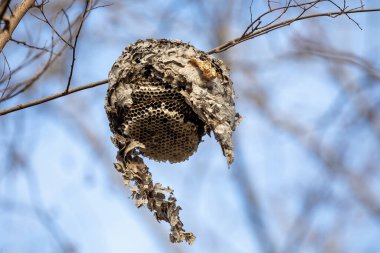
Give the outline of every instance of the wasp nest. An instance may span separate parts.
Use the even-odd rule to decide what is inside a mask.
[[[179,41],[161,40],[144,40],[136,43],[126,48],[114,65],[109,75],[110,82],[106,104],[106,108],[112,132],[127,139],[139,142],[145,146],[140,148],[141,154],[152,159],[159,161],[180,162],[185,160],[195,152],[203,135],[212,130],[220,144],[229,164],[233,161],[233,156],[231,136],[236,125],[238,117],[234,107],[232,83],[227,69],[223,62],[189,45]]]
[[[111,129],[114,135],[112,140],[119,150],[117,169],[122,172],[127,184],[132,180],[137,187],[132,190],[137,203],[147,205],[149,209],[155,212],[157,219],[169,222],[172,227],[171,239],[175,242],[185,240],[191,242],[194,238],[192,234],[184,232],[178,216],[179,208],[175,204],[175,200],[170,189],[162,187],[158,184],[154,185],[151,180],[151,176],[142,160],[138,155],[142,155],[157,161],[181,162],[185,160],[195,152],[203,136],[212,131],[220,144],[229,165],[233,162],[232,134],[240,118],[235,111],[233,98],[234,94],[228,70],[222,61],[211,56],[183,42],[168,40],[140,40],[126,48],[113,66],[109,74],[109,86],[105,106]],[[167,201],[162,192],[170,193],[170,197]],[[143,176],[141,171],[146,171],[147,176]]]

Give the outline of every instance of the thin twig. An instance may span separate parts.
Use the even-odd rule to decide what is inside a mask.
[[[90,11],[94,10],[98,8],[103,8],[108,7],[113,5],[113,3],[109,3],[111,4],[106,4],[102,5],[94,6],[88,11]]]
[[[45,5],[41,5],[40,10],[41,14],[43,15],[44,19],[38,17],[34,15],[33,16],[38,19],[46,23],[62,41],[70,47],[73,48],[73,47],[68,41],[63,38],[63,37],[54,27],[49,21],[46,16],[44,12],[43,6]]]
[[[0,103],[11,98],[16,96],[32,87],[35,82],[40,78],[49,67],[61,54],[66,48],[67,46],[66,44],[61,48],[59,52],[54,55],[53,56],[55,43],[54,42],[54,32],[52,32],[51,39],[52,40],[50,53],[47,61],[43,67],[37,73],[27,80],[23,82],[13,85],[12,86],[8,92],[7,96],[3,97],[0,98]],[[18,87],[23,87],[18,91],[16,90],[20,88]],[[8,90],[6,89],[5,88],[4,92]]]
[[[12,71],[10,67],[9,63],[5,54],[3,53],[5,52],[1,52],[3,55],[4,59],[4,63],[7,65],[9,73],[7,82],[6,86],[3,91],[0,98],[1,99],[3,98],[4,94],[7,89],[9,85],[12,74]],[[5,65],[4,67],[4,73],[5,71]]]
[[[278,11],[282,11],[284,13],[283,9],[284,10],[286,11],[291,8],[300,7],[302,8],[304,6],[310,5],[316,2],[316,0],[314,0],[312,1],[300,4],[293,5],[289,5],[283,6],[277,8],[271,9],[263,13],[254,20],[250,22],[252,23],[246,28],[241,37],[245,36],[251,28],[251,31],[252,32],[254,32],[258,27],[257,25],[256,28],[252,30],[253,25],[258,22],[260,22],[261,19],[270,14]],[[318,2],[326,1],[328,0],[318,0]],[[273,23],[273,21],[270,23],[269,24]],[[277,17],[276,21],[278,19]]]
[[[253,0],[251,0],[250,6],[249,7],[250,15],[250,19],[251,25],[253,23],[253,19],[252,10]],[[252,30],[253,32],[253,29]]]
[[[13,43],[19,44],[32,49],[43,50],[41,51],[49,52],[50,54],[50,50],[48,50],[48,49],[44,47],[40,47],[32,45],[29,44],[24,41],[20,41],[16,39],[12,38],[10,38],[10,41],[15,42]]]
[[[358,22],[353,19],[347,14],[346,9],[349,7],[346,5],[346,1],[344,1],[344,3],[343,7],[341,7],[333,1],[332,0],[328,0],[328,1],[342,12],[342,14],[343,14],[349,19],[356,24],[359,29],[362,30],[363,30],[361,26],[360,26]],[[362,5],[359,7],[355,9],[359,9],[363,7],[363,5]]]
[[[61,11],[66,19],[68,25],[69,35],[69,40],[71,44],[72,42],[72,37],[73,39],[72,31],[71,29],[72,25],[70,21],[69,17],[66,11],[67,10],[68,10],[72,7],[76,0],[72,0],[70,4],[65,8],[62,8]],[[78,15],[77,18],[78,20],[80,16],[81,18],[81,15]]]
[[[60,10],[62,11],[66,19],[68,25],[69,33],[69,37],[70,35],[69,40],[71,44],[72,42],[72,37],[71,24],[68,16],[65,10],[65,9]]]
[[[45,51],[40,51],[37,53],[29,59],[22,61],[22,65],[21,63],[18,67],[13,68],[13,73],[19,72],[21,70],[26,66],[28,66],[41,57],[46,53]],[[80,21],[80,15],[78,15],[67,28],[63,31],[63,35],[64,35],[69,31],[70,27],[70,25],[73,26],[78,22]],[[47,47],[47,48],[51,47],[53,49],[59,43],[54,43],[55,46],[53,48],[52,45],[54,40],[52,39],[51,38],[52,44]],[[5,78],[0,79],[0,83],[4,82]],[[48,52],[49,53],[50,53],[50,49]],[[52,29],[53,33],[56,33],[53,31]],[[67,45],[67,44],[63,42],[63,43]],[[8,78],[7,76],[6,78]]]
[[[248,33],[242,36],[237,37],[215,48],[209,51],[208,50],[208,54],[212,54],[219,53],[223,52],[234,46],[243,42],[265,34],[269,32],[273,31],[282,27],[288,26],[294,22],[318,17],[331,17],[335,18],[336,17],[345,14],[361,13],[368,12],[380,12],[380,8],[374,8],[372,9],[357,9],[346,11],[342,13],[342,11],[328,12],[312,14],[304,16],[299,16],[295,18],[289,19],[272,25],[257,29],[256,31]]]
[[[61,92],[61,93],[54,94],[50,96],[36,100],[23,104],[22,104],[0,111],[0,116],[2,116],[12,112],[20,110],[34,106],[53,100],[73,93],[83,90],[95,87],[104,84],[108,83],[108,79],[107,79],[96,82],[95,82],[75,88],[68,91]]]
[[[75,38],[74,44],[72,48],[72,60],[70,70],[70,72],[67,84],[66,91],[67,93],[69,90],[72,78],[74,68],[76,57],[75,58],[77,44],[80,33],[85,19],[88,11],[87,9],[91,1],[92,0],[87,0],[85,6],[83,13],[83,15],[79,25],[78,31]]]

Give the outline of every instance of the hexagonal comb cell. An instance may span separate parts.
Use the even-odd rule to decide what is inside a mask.
[[[162,161],[179,162],[185,160],[195,152],[203,134],[204,124],[200,120],[196,120],[197,117],[190,106],[185,102],[184,98],[172,89],[166,89],[160,86],[158,90],[156,86],[145,86],[132,92],[133,105],[129,108],[125,117],[128,128],[126,132],[131,138],[144,144],[145,148],[141,149],[141,153],[146,156],[158,161]]]

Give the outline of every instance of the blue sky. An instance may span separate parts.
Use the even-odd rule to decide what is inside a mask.
[[[175,195],[182,209],[181,217],[186,229],[195,233],[198,238],[193,246],[171,244],[168,239],[169,229],[168,224],[158,223],[145,208],[136,209],[113,164],[116,151],[110,140],[110,132],[104,109],[105,85],[81,92],[38,106],[0,117],[1,142],[0,165],[0,253],[27,252],[60,252],[63,245],[72,244],[78,252],[260,252],[260,244],[252,228],[249,213],[262,213],[266,228],[278,249],[282,249],[294,234],[287,234],[292,231],[311,189],[328,195],[311,215],[309,232],[305,234],[304,245],[299,245],[298,252],[324,252],[323,247],[335,230],[339,231],[337,236],[344,247],[341,252],[372,252],[380,250],[375,242],[380,233],[379,225],[362,206],[353,200],[344,180],[328,174],[323,165],[292,136],[272,124],[250,100],[249,93],[258,88],[266,92],[271,108],[280,115],[301,123],[313,129],[313,133],[320,134],[322,128],[314,128],[320,118],[334,102],[340,91],[326,72],[328,63],[317,58],[310,60],[291,60],[283,56],[296,49],[292,38],[301,34],[313,40],[320,39],[316,31],[321,29],[332,46],[376,60],[378,40],[375,36],[377,28],[372,20],[377,20],[376,14],[363,14],[355,19],[363,26],[362,31],[345,18],[314,20],[301,22],[232,48],[227,56],[229,60],[248,64],[248,76],[238,64],[231,64],[231,75],[235,83],[237,109],[245,118],[235,133],[236,161],[232,168],[228,168],[218,143],[206,135],[197,152],[188,161],[178,164],[170,164],[147,161],[155,180],[175,190]],[[189,42],[205,51],[217,45],[213,29],[213,17],[204,15],[188,1],[115,2],[113,6],[94,10],[86,22],[79,42],[77,59],[73,82],[74,86],[105,79],[113,63],[125,47],[139,38],[174,38]],[[40,80],[33,91],[0,105],[1,109],[60,91],[65,87],[70,58],[54,66],[57,70]],[[220,20],[231,26],[226,39],[239,35],[249,22],[249,1],[236,1],[232,20]],[[361,145],[362,149],[346,148],[360,157],[370,156],[377,144],[371,144],[372,133],[359,127],[351,141]],[[256,210],[244,196],[238,180],[243,170],[260,204],[260,210]],[[343,133],[340,125],[327,128],[324,142],[339,146],[337,134]],[[11,44],[5,51],[11,64],[19,64],[24,53]],[[205,5],[211,10],[208,15],[218,11],[227,11],[216,0]],[[22,166],[9,162],[12,148],[16,150]],[[25,33],[20,26],[14,37],[25,38]],[[326,238],[318,238],[314,231],[325,234]],[[315,236],[315,247],[308,247]],[[341,210],[347,210],[346,215],[338,215]],[[354,159],[346,159],[354,165]],[[355,78],[361,77],[353,71]],[[50,220],[48,227],[43,223]]]

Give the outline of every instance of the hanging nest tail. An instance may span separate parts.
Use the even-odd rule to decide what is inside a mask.
[[[126,48],[113,66],[109,74],[109,86],[105,106],[111,129],[113,133],[113,142],[119,150],[117,168],[123,174],[127,184],[131,181],[136,182],[132,192],[138,203],[147,205],[149,209],[155,212],[157,219],[168,221],[172,227],[171,241],[188,240],[191,233],[184,233],[178,214],[179,208],[175,204],[175,199],[172,195],[172,190],[153,184],[150,174],[139,155],[145,156],[157,161],[168,161],[172,163],[184,161],[195,152],[203,136],[207,133],[213,132],[216,139],[220,144],[229,166],[234,159],[232,145],[232,134],[240,119],[239,115],[235,112],[234,99],[234,94],[228,70],[222,61],[211,56],[199,50],[188,44],[178,41],[149,39],[144,41],[140,40]],[[169,203],[163,210],[162,203]],[[167,201],[165,197],[166,192],[170,195]],[[141,170],[146,171],[145,176],[141,174]],[[161,206],[155,206],[158,201]]]

